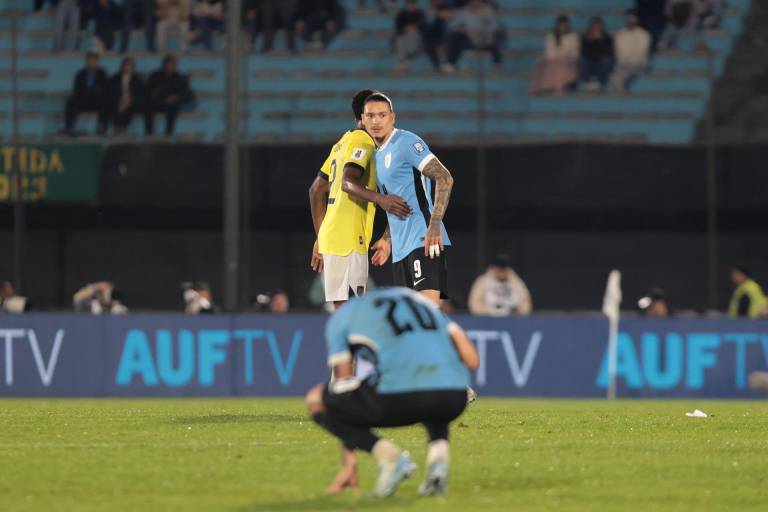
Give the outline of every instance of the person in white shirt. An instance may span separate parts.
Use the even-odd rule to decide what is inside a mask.
[[[650,34],[640,26],[637,15],[635,10],[631,9],[626,12],[626,26],[614,35],[615,66],[611,81],[615,88],[620,91],[626,91],[633,80],[639,75],[647,71],[649,64],[649,57],[652,39]]]
[[[476,279],[471,288],[468,306],[471,314],[483,316],[495,316],[499,317],[513,315],[525,316],[530,314],[532,309],[531,297],[528,289],[524,282],[514,271],[511,267],[509,257],[503,254],[497,256],[489,265],[487,271]]]
[[[577,71],[580,54],[580,37],[571,28],[569,18],[561,15],[557,20],[553,32],[547,35],[545,42],[545,48],[544,59],[538,63],[533,72],[533,82],[530,89],[531,94],[555,92],[557,94],[562,94],[566,88],[576,82],[578,77]]]

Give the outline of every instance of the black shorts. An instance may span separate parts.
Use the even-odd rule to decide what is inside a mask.
[[[384,394],[378,393],[374,387],[363,383],[357,389],[344,393],[330,393],[326,385],[323,391],[323,402],[329,414],[343,423],[369,428],[380,427],[395,427],[419,424],[448,424],[461,415],[467,405],[467,393],[465,389],[457,390],[437,390]]]
[[[441,299],[448,299],[448,281],[447,252],[450,247],[445,247],[439,257],[433,259],[424,255],[424,249],[420,246],[403,259],[393,264],[394,284],[412,289],[416,291],[429,290],[440,290]]]

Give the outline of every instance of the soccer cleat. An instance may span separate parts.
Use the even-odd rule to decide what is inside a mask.
[[[467,387],[467,405],[471,404],[477,400],[478,396],[476,392],[473,388],[469,387]]]
[[[379,476],[374,490],[373,495],[379,497],[386,497],[394,494],[400,482],[411,477],[416,471],[416,464],[412,461],[408,452],[402,452],[396,460],[392,462],[381,463]]]
[[[444,461],[439,460],[430,464],[425,481],[419,486],[419,494],[423,496],[436,496],[445,495],[448,476],[448,464]]]

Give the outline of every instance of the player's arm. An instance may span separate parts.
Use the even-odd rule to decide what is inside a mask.
[[[326,213],[327,205],[327,198],[329,193],[330,187],[327,175],[321,171],[318,174],[309,189],[309,197],[311,213],[314,227],[316,234],[318,234]]]
[[[389,226],[388,224],[381,238],[374,243],[371,248],[375,251],[371,259],[371,263],[376,266],[381,266],[385,264],[391,253],[391,235]]]
[[[469,370],[477,370],[479,366],[479,357],[474,345],[461,327],[457,324],[452,322],[448,327],[448,331],[461,360]]]
[[[329,193],[330,187],[327,174],[321,170],[318,174],[310,187],[309,192],[310,207],[314,228],[317,236],[326,213],[327,205],[327,198]],[[311,261],[311,265],[312,269],[318,272],[322,272],[323,268],[323,261],[318,249],[318,243],[316,238],[313,247]]]
[[[404,219],[412,213],[412,209],[404,199],[396,195],[386,195],[366,188],[360,181],[364,171],[363,167],[350,163],[345,165],[343,173],[342,190],[352,196],[374,203],[386,211]]]
[[[439,247],[440,251],[444,250],[441,233],[442,221],[449,202],[454,181],[452,175],[444,165],[435,157],[430,159],[426,164],[422,170],[422,174],[427,177],[432,178],[435,182],[435,194],[433,210],[424,243],[425,255],[432,257],[435,255],[435,247]]]

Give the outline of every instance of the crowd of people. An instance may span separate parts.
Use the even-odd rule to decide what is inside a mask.
[[[180,51],[185,52],[191,47],[196,46],[209,50],[214,49],[214,35],[223,33],[225,28],[225,0],[51,0],[54,11],[54,52],[78,50],[83,30],[92,24],[96,51],[109,51],[116,49],[121,53],[129,51],[131,32],[136,28],[143,27],[146,50],[153,53],[167,51],[169,39],[175,37]],[[276,33],[281,30],[285,36],[287,49],[294,53],[297,49],[296,38],[301,38],[306,46],[325,47],[346,24],[346,11],[338,0],[243,0],[241,16],[244,30],[252,44],[259,35],[263,36],[261,51],[268,52],[273,49]],[[35,0],[36,11],[42,9],[47,1]],[[119,48],[116,48],[116,34],[120,31]]]
[[[724,6],[721,0],[636,0],[636,8],[625,11],[625,26],[612,35],[607,30],[602,17],[593,17],[582,36],[575,32],[568,17],[563,15],[558,17],[551,32],[546,36],[544,55],[533,70],[533,81],[529,91],[533,94],[562,94],[566,91],[582,88],[594,91],[606,91],[610,83],[617,91],[627,91],[633,80],[649,70],[651,54],[656,51],[676,48],[682,35],[688,35],[694,39],[694,48],[704,48],[701,30],[718,27]]]
[[[508,317],[513,316],[529,316],[534,310],[529,288],[512,267],[510,256],[500,253],[490,261],[485,272],[478,276],[472,284],[466,306],[469,313],[476,316]],[[734,288],[729,303],[727,313],[730,318],[768,318],[768,300],[761,286],[756,282],[750,269],[742,265],[735,265],[730,272],[730,278]],[[126,314],[130,310],[122,300],[122,295],[113,282],[100,281],[86,284],[73,295],[72,302],[74,312],[93,314]],[[195,315],[221,312],[209,284],[203,281],[182,283],[179,309],[185,313]],[[642,316],[660,318],[672,317],[676,314],[663,288],[653,287],[637,301],[635,311]],[[282,314],[291,312],[291,300],[286,290],[278,289],[271,292],[258,294],[251,299],[248,310],[255,312]],[[22,313],[35,308],[28,298],[17,293],[11,281],[0,281],[0,313]],[[319,276],[314,282],[309,292],[309,301],[312,306],[330,313],[334,310],[324,300],[323,281]],[[442,301],[441,309],[447,314],[456,313],[455,303],[447,299]],[[376,290],[376,284],[369,278],[367,291]]]
[[[189,78],[178,71],[176,57],[168,54],[163,60],[162,67],[151,73],[147,79],[136,70],[134,60],[129,57],[124,58],[117,73],[110,77],[99,65],[99,54],[90,51],[85,57],[85,66],[75,75],[72,93],[67,100],[65,114],[65,134],[75,135],[75,124],[79,114],[85,112],[95,112],[98,117],[97,133],[101,135],[106,134],[111,124],[116,135],[126,131],[135,114],[143,115],[145,135],[154,134],[154,119],[156,114],[161,113],[166,116],[165,135],[173,135],[176,120],[182,107],[194,102],[194,94],[189,85]]]

